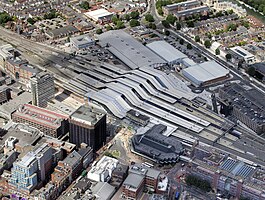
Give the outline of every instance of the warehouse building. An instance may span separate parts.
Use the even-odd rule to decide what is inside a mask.
[[[234,57],[238,60],[242,59],[248,64],[252,64],[256,62],[256,58],[255,55],[252,54],[241,47],[237,46],[229,49],[233,52],[231,52],[233,56]]]
[[[137,40],[127,33],[121,30],[115,30],[113,31],[109,31],[102,34],[98,36],[99,42],[99,44],[103,47],[105,47],[120,60],[125,64],[132,69],[149,66],[155,67],[162,66],[166,64],[165,60],[161,58],[156,54]]]
[[[103,9],[99,9],[84,13],[86,16],[96,22],[98,22],[102,24],[108,22],[110,22],[113,15],[113,13],[109,12],[106,10],[102,8]]]
[[[225,68],[218,64],[214,61],[210,61],[195,65],[194,65],[185,69],[184,68],[182,72],[185,78],[186,77],[194,86],[198,87],[212,84],[217,82],[222,81],[229,78],[230,77],[229,72],[229,70],[225,69]]]
[[[166,61],[168,65],[173,65],[181,62],[182,59],[187,58],[187,55],[184,54],[165,41],[163,40],[159,41],[155,41],[146,45],[146,46],[159,56]]]

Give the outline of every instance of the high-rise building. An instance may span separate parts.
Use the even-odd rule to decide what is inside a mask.
[[[36,76],[31,77],[30,81],[33,98],[32,99],[32,104],[41,107],[46,107],[48,101],[54,98],[55,91],[54,78],[50,73],[46,72],[41,72],[35,75]]]
[[[81,106],[71,115],[69,120],[70,124],[70,129],[69,133],[70,137],[70,142],[75,144],[79,147],[81,143],[85,143],[88,145],[95,151],[102,147],[103,145],[106,141],[106,114],[104,111],[90,107],[86,106]]]
[[[13,167],[11,170],[11,178],[9,182],[10,187],[14,190],[19,192],[23,194],[28,194],[34,190],[38,184],[46,180],[51,170],[52,164],[52,148],[47,144],[45,143],[40,146],[38,146],[35,150],[28,152],[25,156],[13,163]]]

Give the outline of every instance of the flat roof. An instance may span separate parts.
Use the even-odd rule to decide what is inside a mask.
[[[136,174],[131,174],[133,173],[129,174],[123,183],[123,185],[135,189],[139,188],[144,179],[144,176]]]
[[[184,16],[192,13],[196,13],[204,11],[208,10],[207,11],[210,9],[206,6],[199,6],[201,7],[197,7],[189,9],[178,11],[175,13],[175,15],[180,16]]]
[[[186,77],[190,79],[190,78],[194,79],[198,82],[201,83],[216,79],[222,77],[226,76],[229,74],[229,70],[226,69],[214,61],[209,61],[207,62],[206,62],[183,69],[183,74],[185,75],[186,73]]]
[[[237,47],[230,48],[231,50],[242,57],[246,58],[253,57],[255,56],[241,47],[239,46],[235,46]]]
[[[171,62],[185,58],[187,58],[187,55],[184,54],[174,47],[165,41],[163,40],[159,41],[155,41],[146,45],[149,48],[158,55],[165,60],[170,63]]]
[[[112,15],[114,14],[110,12],[105,9],[101,8],[102,9],[96,9],[98,10],[91,11],[84,13],[87,17],[91,18],[96,21],[100,19],[101,18],[107,17]]]
[[[82,45],[93,42],[93,41],[88,34],[86,34],[82,35],[73,37],[70,38],[70,42],[71,42],[78,46],[81,45]]]
[[[132,69],[135,69],[141,67],[147,66],[151,66],[157,64],[166,64],[166,62],[156,54],[137,40],[127,33],[121,30],[112,30],[114,31],[109,31],[102,34],[98,36],[99,40],[99,44],[103,47],[107,47],[109,51],[115,55],[115,56]]]
[[[107,200],[111,199],[111,198],[115,192],[115,187],[114,187],[108,183],[104,182],[98,182],[92,189],[91,187],[91,191],[92,191],[94,195],[96,195],[98,199],[103,200]]]
[[[87,106],[81,105],[70,117],[70,118],[76,121],[87,124],[91,126],[96,124],[106,113],[102,110],[95,108],[94,108]]]

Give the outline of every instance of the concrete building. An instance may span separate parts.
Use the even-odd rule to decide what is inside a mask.
[[[256,58],[255,55],[252,54],[241,47],[237,46],[236,47],[230,48],[233,57],[238,60],[242,59],[248,64],[252,64],[256,62]]]
[[[208,6],[201,6],[197,7],[189,9],[178,11],[173,14],[177,17],[178,20],[184,20],[191,16],[198,15],[207,15],[210,10]]]
[[[144,177],[140,175],[134,174],[129,174],[128,176],[123,183],[122,188],[122,196],[126,199],[131,200],[135,200],[140,199],[141,196],[143,192],[144,188]]]
[[[227,86],[219,89],[219,95],[221,102],[221,113],[227,115],[231,115],[235,117],[251,129],[257,133],[260,134],[264,133],[265,129],[265,111],[264,94],[257,90],[253,88],[241,86],[241,85],[235,83],[230,85],[225,85]]]
[[[106,141],[106,114],[104,111],[94,108],[86,106],[81,106],[71,115],[69,120],[70,124],[70,130],[69,134],[70,138],[70,142],[75,144],[79,147],[81,143],[84,143],[88,145],[95,151],[102,147]]]
[[[106,156],[104,156],[95,164],[97,165],[93,165],[90,171],[88,172],[87,177],[91,180],[98,182],[108,182],[111,178],[113,170],[116,168],[119,162],[117,159]]]
[[[84,34],[86,35],[82,35],[73,37],[70,38],[70,42],[71,46],[75,47],[77,49],[81,49],[86,48],[95,44],[95,41],[90,38],[88,34]]]
[[[187,55],[184,54],[174,47],[165,41],[163,40],[159,41],[155,41],[146,45],[149,48],[155,53],[167,62],[167,64],[171,66],[175,64],[179,64],[182,60],[182,59],[187,58]]]
[[[11,89],[10,89],[7,87],[3,85],[1,86],[0,87],[0,105],[4,103],[5,103],[11,99]]]
[[[5,67],[5,63],[7,59],[7,58],[12,57],[15,50],[14,49],[12,46],[13,45],[8,44],[6,45],[4,45],[0,47],[0,66],[3,71],[4,71]]]
[[[13,190],[23,194],[27,195],[33,191],[38,185],[39,184],[44,181],[48,178],[51,171],[52,163],[52,149],[47,145],[49,144],[42,144],[42,145],[38,147],[34,150],[29,152],[23,157],[19,159],[13,164],[13,168],[11,170],[11,179],[9,180],[9,184],[12,189]]]
[[[183,152],[184,150],[182,145],[180,141],[173,137],[168,137],[163,135],[163,132],[165,132],[167,128],[167,126],[161,124],[155,125],[145,133],[143,135],[137,134],[133,136],[132,141],[132,151],[143,156],[150,159],[151,160],[161,164],[168,164],[175,163],[178,161],[179,157]]]
[[[151,66],[153,67],[158,66],[162,66],[166,64],[166,62],[156,54],[148,48],[134,38],[130,35],[122,30],[116,30],[112,31],[109,31],[99,35],[99,44],[103,47],[105,47],[125,64],[131,68],[131,69],[135,69],[141,67]]]
[[[55,94],[55,91],[54,76],[47,72],[41,72],[36,75],[32,77],[31,77],[30,81],[31,87],[32,97],[32,104],[36,106],[42,107],[46,107],[47,106],[47,102],[53,99]]]
[[[94,21],[99,23],[102,24],[109,22],[110,22],[113,15],[113,13],[109,12],[106,10],[102,8],[100,9],[95,10],[88,12],[84,13],[86,16]]]
[[[92,188],[91,189],[91,190],[95,198],[95,199],[104,200],[111,200],[112,197],[115,193],[115,187],[114,187],[109,184],[105,182],[99,182]]]
[[[230,71],[226,69],[214,61],[209,61],[203,63],[191,66],[182,70],[182,73],[193,85],[198,87],[201,86],[209,85],[214,83],[228,79],[230,77],[229,72]]]
[[[57,138],[66,134],[69,130],[68,116],[56,113],[56,112],[51,111],[31,105],[27,104],[23,105],[21,105],[17,110],[17,111],[12,114],[12,120],[17,123],[22,123],[27,124],[38,129],[45,134],[53,137]]]

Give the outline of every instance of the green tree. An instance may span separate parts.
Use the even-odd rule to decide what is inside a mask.
[[[140,25],[140,22],[139,21],[135,19],[131,19],[129,23],[131,27],[135,27]]]
[[[206,48],[210,48],[211,46],[211,41],[209,40],[205,40],[204,45]]]
[[[120,29],[125,28],[124,22],[123,22],[119,20],[120,21],[117,21],[116,25],[116,29]]]
[[[12,21],[12,19],[8,13],[4,12],[3,12],[1,13],[0,14],[0,24],[2,25],[9,21]]]
[[[187,26],[190,27],[194,27],[194,23],[191,19],[190,21],[187,21]]]
[[[102,29],[97,29],[96,32],[96,34],[102,34],[103,33]]]
[[[220,55],[220,49],[218,47],[215,51],[215,53],[216,55]]]
[[[129,14],[125,14],[124,17],[125,20],[128,21],[129,21],[131,17],[130,16]]]
[[[32,18],[28,18],[27,21],[29,24],[33,25],[35,22],[36,21]]]
[[[184,44],[184,40],[181,38],[179,41],[179,42],[182,46]]]
[[[189,42],[187,45],[187,49],[192,49],[192,46]]]
[[[155,21],[153,16],[149,13],[145,15],[145,20],[148,22],[154,22]]]
[[[134,11],[130,13],[130,17],[133,19],[138,19],[140,14],[139,13],[138,11]]]
[[[195,37],[195,40],[196,42],[200,42],[200,38],[197,34]]]
[[[178,21],[178,23],[176,23],[176,29],[179,30],[181,29],[181,25]]]
[[[157,11],[159,15],[163,16],[164,14],[163,10],[161,9],[163,8],[158,8]]]
[[[170,24],[174,25],[175,21],[176,21],[176,17],[174,15],[170,14],[166,17],[166,22],[167,20]]]
[[[86,10],[87,10],[91,7],[90,6],[88,1],[82,1],[79,5],[80,7]]]
[[[150,28],[154,30],[156,29],[156,25],[153,23],[149,23],[148,26],[148,28]]]
[[[109,25],[106,27],[107,32],[108,31],[113,30],[113,27]]]
[[[168,21],[167,20],[163,20],[162,23],[162,25],[166,28],[170,28],[170,25]]]
[[[231,60],[232,59],[232,55],[228,53],[229,54],[225,54],[227,55],[225,56],[227,60]]]
[[[113,15],[111,19],[112,22],[116,25],[117,25],[117,22],[120,21],[118,17],[115,15]]]
[[[46,12],[44,15],[44,19],[52,19],[57,17],[58,15],[58,14],[55,9],[50,10],[47,14]]]
[[[247,69],[247,73],[251,76],[254,77],[256,73],[256,71],[254,67],[250,67]]]
[[[169,30],[165,30],[165,33],[163,33],[167,36],[169,36],[170,35],[170,31]]]

